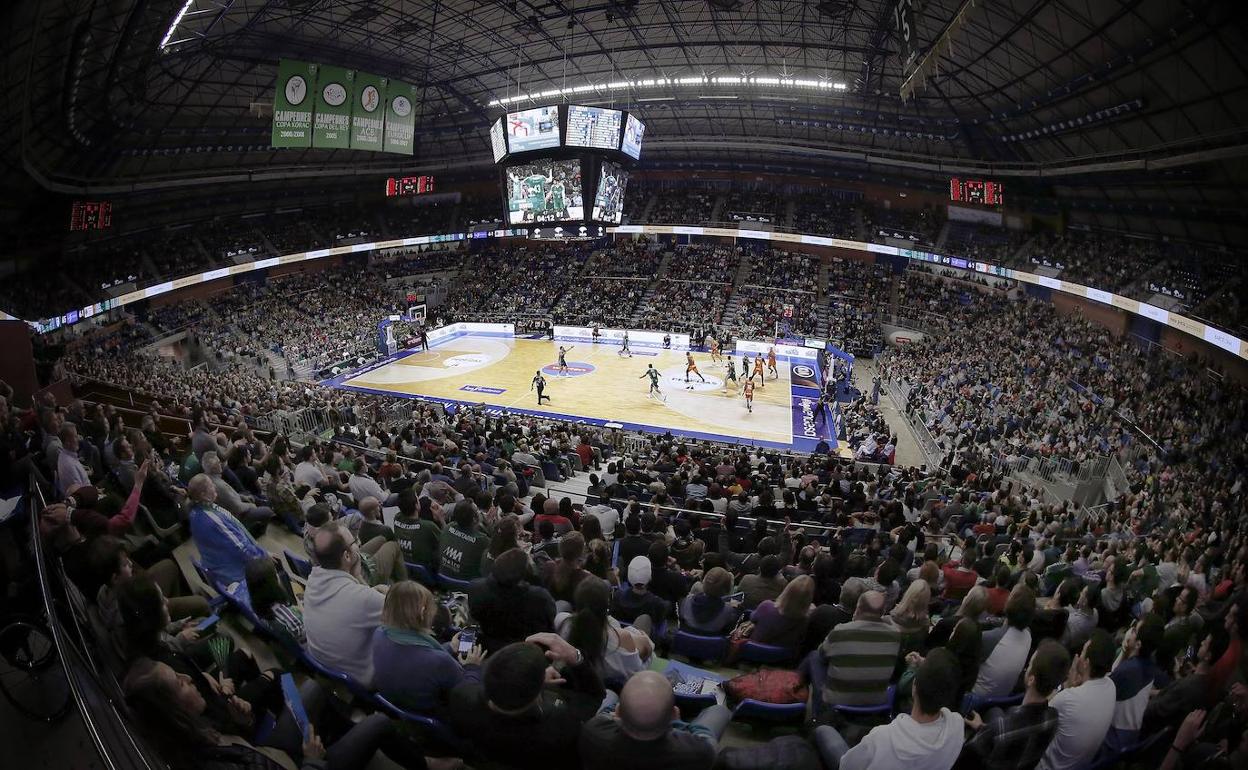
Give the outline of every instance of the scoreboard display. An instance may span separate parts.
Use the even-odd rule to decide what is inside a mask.
[[[950,198],[951,202],[987,205],[1003,205],[1003,187],[1001,183],[993,181],[950,178]]]
[[[111,203],[106,201],[76,201],[72,203],[69,231],[105,230],[111,228]]]
[[[386,197],[398,197],[413,196],[434,192],[434,176],[417,176],[416,177],[388,178],[386,182]]]

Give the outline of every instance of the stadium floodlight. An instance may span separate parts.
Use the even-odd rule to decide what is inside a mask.
[[[171,24],[160,42],[159,49],[163,51],[168,46],[169,42],[177,28],[193,4],[195,0],[185,0],[184,4],[174,18]]]
[[[640,90],[661,88],[742,86],[765,91],[770,90],[778,93],[794,89],[813,89],[825,92],[850,92],[850,86],[846,82],[830,80],[824,77],[817,79],[763,75],[757,76],[709,76],[705,75],[673,77],[664,75],[657,75],[630,80],[618,80],[602,83],[581,85],[519,94],[493,99],[486,104],[490,107],[507,106],[520,102],[547,99],[554,96],[592,92],[607,92],[628,89]]]

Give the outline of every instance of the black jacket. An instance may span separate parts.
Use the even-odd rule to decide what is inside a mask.
[[[523,581],[513,586],[502,585],[492,576],[472,581],[468,593],[469,608],[472,616],[481,626],[480,641],[487,653],[491,653],[512,642],[522,641],[532,634],[552,630],[556,612],[554,600],[547,590]]]
[[[577,745],[583,724],[595,716],[605,694],[605,688],[593,666],[584,664],[564,669],[565,686],[544,689],[540,702],[519,716],[501,715],[490,708],[483,686],[478,682],[466,682],[451,690],[449,716],[451,724],[459,735],[471,738],[473,746],[488,760],[514,768],[540,770],[570,770],[580,767]]]

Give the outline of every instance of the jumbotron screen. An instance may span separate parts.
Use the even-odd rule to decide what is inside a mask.
[[[506,117],[508,146],[511,153],[518,153],[534,150],[554,148],[560,146],[559,107],[555,105],[508,113]]]
[[[622,152],[628,155],[634,159],[639,159],[641,151],[641,147],[644,135],[645,127],[643,123],[630,113],[627,118],[626,125],[621,147]]]
[[[622,209],[628,177],[627,173],[617,164],[610,161],[603,161],[597,187],[591,219],[614,224],[620,224],[622,217]]]
[[[494,162],[497,163],[507,154],[507,147],[505,135],[505,131],[502,117],[491,126],[490,133],[491,145]]]
[[[584,219],[584,209],[580,161],[542,159],[506,168],[506,195],[508,203],[508,223],[513,225],[534,224]]]
[[[568,106],[568,119],[565,145],[573,147],[582,147],[609,150],[618,150],[620,141],[620,132],[623,115],[621,111],[611,109],[573,105]]]

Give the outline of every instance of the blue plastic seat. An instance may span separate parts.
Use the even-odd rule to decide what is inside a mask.
[[[306,580],[309,576],[312,569],[313,565],[310,559],[301,556],[288,549],[284,549],[283,554],[286,563],[292,573],[296,576]]]
[[[439,573],[435,576],[438,587],[452,591],[467,593],[471,580],[462,580],[450,577]]]
[[[747,698],[741,701],[733,710],[732,719],[737,720],[752,720],[783,723],[800,722],[804,719],[807,708],[806,703],[783,704],[774,704]]]
[[[397,719],[419,726],[422,731],[439,742],[459,756],[467,758],[472,756],[474,752],[470,744],[462,739],[446,724],[437,718],[409,711],[399,707],[379,693],[373,693],[371,699],[377,705],[378,709]]]
[[[961,713],[968,715],[974,710],[982,716],[989,708],[1006,708],[1021,704],[1025,693],[1017,693],[1001,698],[984,698],[968,693],[963,698]]]
[[[896,692],[896,685],[890,684],[887,689],[885,702],[878,705],[867,706],[839,705],[831,706],[834,710],[843,715],[890,715],[895,708]]]
[[[729,636],[707,636],[695,634],[685,631],[677,631],[673,637],[671,649],[673,653],[680,654],[692,660],[711,661],[720,661],[727,652],[729,645]]]
[[[738,661],[764,664],[781,664],[792,661],[797,655],[796,649],[775,645],[765,644],[747,640],[739,649]]]
[[[423,565],[411,562],[404,562],[410,578],[431,589],[436,588],[438,584],[437,577],[429,568]]]

